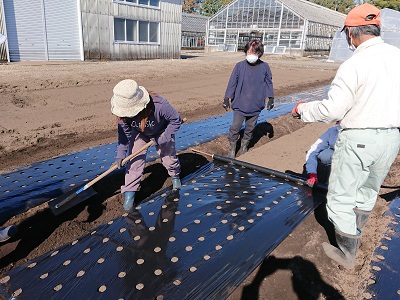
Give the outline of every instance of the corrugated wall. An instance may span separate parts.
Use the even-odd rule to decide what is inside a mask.
[[[3,6],[3,2],[4,1],[0,0],[0,33],[6,35],[5,28],[5,24]],[[4,44],[0,45],[0,61],[8,61],[6,43],[2,43]]]
[[[82,19],[84,50],[85,60],[90,59],[132,60],[141,59],[168,59],[180,57],[181,21],[181,5],[170,3],[160,2],[160,9],[155,9],[137,6],[114,3],[110,0],[81,0]],[[119,17],[140,20],[160,22],[160,45],[147,45],[114,43],[114,16]]]

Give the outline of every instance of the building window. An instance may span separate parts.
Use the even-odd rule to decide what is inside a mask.
[[[128,4],[144,5],[146,6],[159,7],[159,0],[115,0],[113,1],[117,3]]]
[[[117,42],[140,43],[159,43],[159,23],[157,22],[142,21],[118,18],[114,18],[114,40]]]

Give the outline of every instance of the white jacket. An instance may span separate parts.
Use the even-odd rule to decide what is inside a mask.
[[[301,104],[297,107],[303,121],[308,122],[322,121],[328,123],[340,120],[342,129],[355,128],[391,128],[400,127],[400,48],[387,44],[379,37],[375,37],[360,44],[352,56],[340,66],[328,92],[328,99]]]

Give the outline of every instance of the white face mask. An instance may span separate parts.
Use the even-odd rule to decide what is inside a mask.
[[[349,51],[350,49],[353,53],[356,49],[357,48],[353,45],[352,41],[352,38],[350,38],[352,37],[348,38],[348,45]]]
[[[252,54],[250,54],[246,56],[246,60],[251,64],[254,64],[256,61],[257,63],[258,57],[259,56]]]
[[[356,49],[356,47],[352,44],[351,43],[348,47],[353,53]]]

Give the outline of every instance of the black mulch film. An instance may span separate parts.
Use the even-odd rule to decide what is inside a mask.
[[[0,280],[3,291],[8,298],[27,299],[54,299],[212,299],[224,298],[252,272],[279,243],[288,236],[325,198],[324,192],[311,194],[311,189],[296,182],[278,178],[253,169],[215,160],[183,180],[181,190],[166,189],[148,199],[130,213],[100,226],[87,235],[10,271]]]
[[[392,219],[379,245],[374,252],[374,259],[371,263],[371,272],[374,276],[369,280],[367,290],[368,291],[366,299],[374,299],[391,300],[400,299],[400,228],[400,197],[396,197],[391,203],[388,211],[384,214]]]

